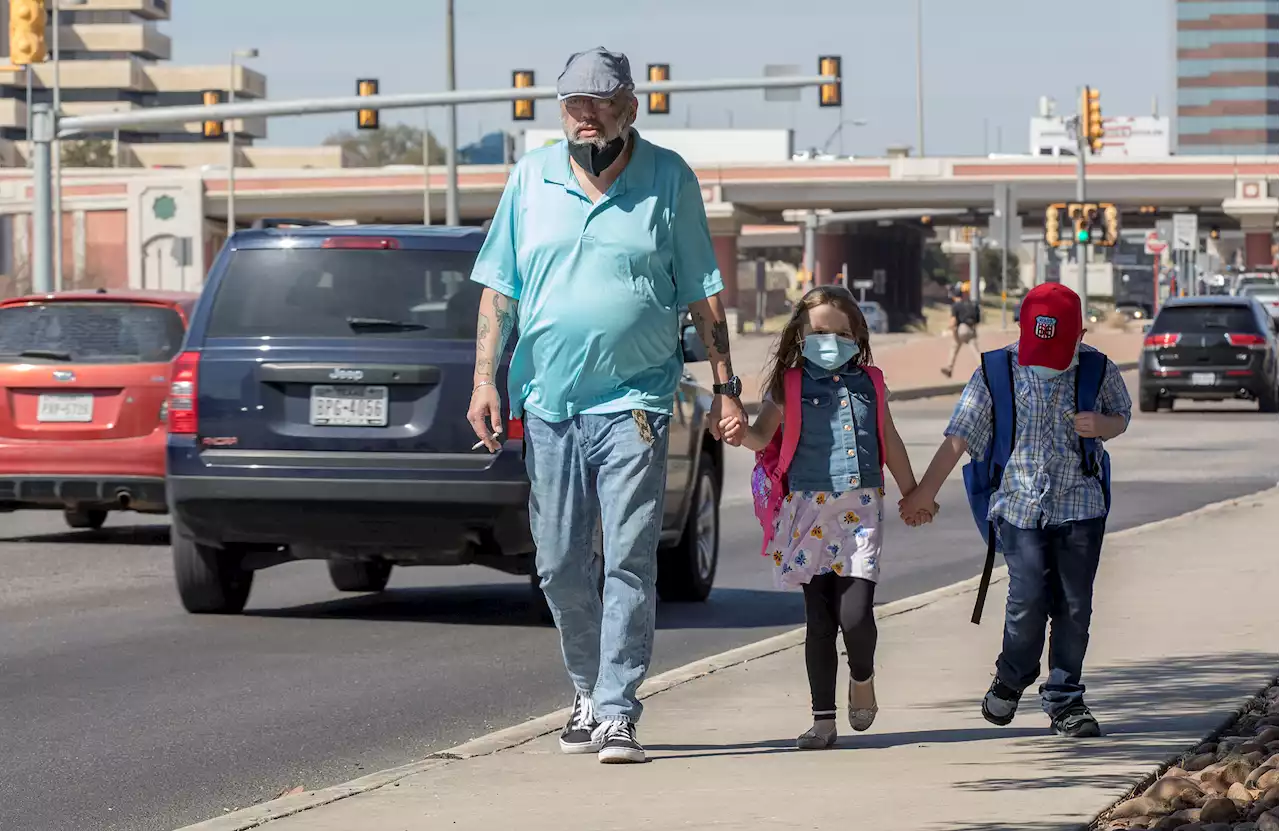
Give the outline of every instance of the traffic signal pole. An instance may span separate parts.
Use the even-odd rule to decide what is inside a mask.
[[[1083,206],[1086,202],[1086,156],[1089,150],[1084,128],[1084,119],[1083,114],[1077,120],[1076,136],[1077,150],[1077,168],[1076,201]],[[1088,276],[1087,269],[1088,242],[1076,239],[1077,265],[1080,282],[1080,294],[1082,303],[1086,302],[1088,288],[1087,283]]]
[[[185,105],[59,118],[48,103],[35,104],[32,109],[32,150],[34,189],[32,212],[33,240],[32,260],[33,292],[42,293],[52,291],[53,244],[52,165],[51,148],[55,138],[128,127],[183,124],[211,120],[247,119],[289,115],[298,116],[377,109],[410,109],[480,103],[506,102],[521,99],[556,99],[556,88],[551,86],[464,91],[343,97],[286,101],[249,101],[212,105]],[[819,87],[840,82],[835,75],[787,76],[641,83],[635,86],[636,94],[694,92]]]
[[[460,222],[458,195],[457,147],[458,140],[457,121],[457,105],[451,105],[446,108],[447,114],[446,132],[447,136],[446,157],[447,182],[446,195],[446,225],[455,226]],[[456,91],[455,52],[455,21],[453,0],[447,0],[446,9],[446,80],[447,90],[451,92]]]

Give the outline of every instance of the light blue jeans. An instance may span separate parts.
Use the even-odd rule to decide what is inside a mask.
[[[655,629],[657,549],[661,529],[669,416],[638,411],[607,415],[580,415],[556,424],[525,416],[526,464],[531,485],[530,506],[531,531],[537,548],[536,568],[560,636],[565,665],[577,691],[592,697],[599,719],[637,722],[643,710],[636,693],[649,668]],[[601,516],[604,542],[604,576],[603,603],[598,588],[592,541],[597,513]]]

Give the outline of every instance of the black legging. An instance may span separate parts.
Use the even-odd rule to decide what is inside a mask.
[[[848,578],[829,573],[813,577],[803,588],[806,611],[806,634],[805,655],[814,717],[833,718],[836,710],[836,689],[838,662],[837,631],[842,629],[852,677],[859,682],[868,680],[874,672],[874,656],[878,633],[873,612],[875,582],[859,578]]]

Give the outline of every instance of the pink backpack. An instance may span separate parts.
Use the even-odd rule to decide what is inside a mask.
[[[773,527],[788,492],[787,473],[798,445],[801,426],[801,368],[787,369],[784,375],[783,425],[766,447],[756,453],[756,464],[753,470],[751,484],[755,513],[763,529],[761,554],[765,555],[769,543],[773,535]],[[861,367],[872,380],[877,400],[877,421],[879,453],[882,471],[884,464],[884,428],[887,404],[882,370],[872,366]]]

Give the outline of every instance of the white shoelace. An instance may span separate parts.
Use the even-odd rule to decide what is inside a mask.
[[[596,724],[593,701],[590,697],[579,695],[576,700],[571,726],[574,730],[591,730]]]
[[[631,723],[621,720],[607,720],[602,722],[596,730],[593,738],[606,742],[615,737],[620,735],[628,741],[634,741],[634,736]]]

